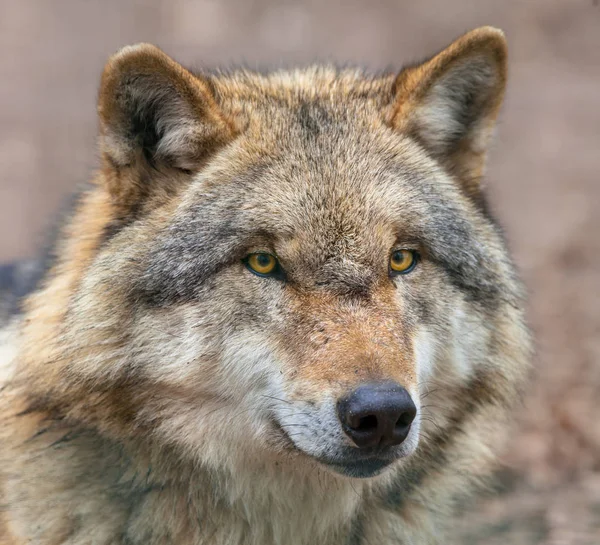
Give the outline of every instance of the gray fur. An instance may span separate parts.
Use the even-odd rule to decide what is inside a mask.
[[[497,452],[506,442],[510,410],[517,404],[528,366],[530,343],[524,321],[523,294],[500,231],[482,205],[485,200],[476,182],[483,171],[487,138],[502,97],[505,75],[505,42],[499,30],[484,28],[465,35],[429,62],[395,74],[367,77],[360,71],[318,67],[263,75],[246,72],[194,75],[150,45],[127,48],[110,59],[103,76],[100,99],[102,169],[67,222],[55,251],[56,260],[38,289],[29,294],[25,311],[0,333],[0,494],[0,544],[248,545],[439,545],[458,502],[491,474]],[[409,392],[418,411],[406,441],[392,448],[360,450],[345,431],[336,409],[338,401],[367,382],[397,382]],[[270,278],[253,274],[245,264],[254,252],[268,252],[277,257],[282,273]],[[392,274],[390,256],[399,249],[411,250],[419,261],[407,274]],[[10,291],[19,290],[13,268],[4,276]]]

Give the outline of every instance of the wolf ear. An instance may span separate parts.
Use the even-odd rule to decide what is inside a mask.
[[[391,124],[397,129],[417,139],[432,155],[462,181],[468,194],[474,195],[478,193],[480,179],[484,171],[486,151],[504,93],[507,69],[507,49],[503,31],[490,27],[482,27],[466,34],[426,62],[404,69],[397,77],[395,84],[395,99]]]
[[[108,164],[117,169],[141,166],[140,161],[158,167],[191,170],[200,167],[207,156],[232,138],[232,128],[220,112],[207,81],[189,72],[156,47],[148,44],[125,47],[109,59],[104,70],[101,82],[98,108],[100,121],[101,151]]]

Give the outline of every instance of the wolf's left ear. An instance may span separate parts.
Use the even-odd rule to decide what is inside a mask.
[[[424,63],[404,69],[397,77],[395,84],[395,99],[391,123],[397,129],[417,139],[432,155],[461,180],[469,194],[477,194],[484,168],[486,151],[504,93],[507,69],[507,48],[503,31],[490,27],[482,27],[465,34],[445,49]]]
[[[111,166],[135,169],[147,162],[157,166],[192,170],[200,166],[207,156],[232,139],[232,128],[220,112],[208,81],[191,73],[156,47],[147,43],[123,48],[110,58],[104,70],[101,83],[98,108],[101,134],[101,152]]]

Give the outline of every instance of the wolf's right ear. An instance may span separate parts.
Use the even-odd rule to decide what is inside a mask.
[[[233,138],[233,128],[220,111],[207,81],[194,75],[177,63],[156,47],[149,44],[141,44],[123,48],[108,60],[102,76],[98,105],[101,137],[101,152],[107,164],[117,169],[141,167],[143,162],[157,167],[190,170],[198,169],[210,154]]]

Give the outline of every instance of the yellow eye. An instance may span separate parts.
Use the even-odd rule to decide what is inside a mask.
[[[255,253],[250,255],[246,258],[245,262],[250,271],[261,276],[269,276],[278,272],[278,261],[273,255],[266,253]]]
[[[413,270],[417,261],[417,254],[414,250],[400,249],[393,252],[390,258],[390,269],[393,274],[405,274]]]

